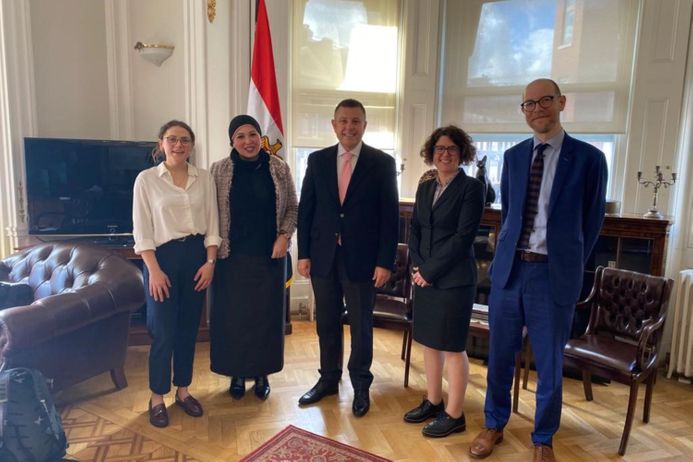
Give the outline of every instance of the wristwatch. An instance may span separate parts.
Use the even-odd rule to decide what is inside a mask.
[[[213,265],[215,264],[216,260],[217,259],[207,259],[206,263]]]

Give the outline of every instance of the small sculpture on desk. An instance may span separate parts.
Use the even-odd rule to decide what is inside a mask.
[[[663,174],[659,165],[656,165],[655,170],[655,178],[651,180],[642,179],[642,172],[638,170],[637,175],[638,183],[643,185],[646,188],[651,185],[653,186],[653,202],[648,212],[643,215],[644,218],[662,218],[662,214],[658,211],[657,206],[658,192],[661,187],[667,188],[675,183],[677,176],[676,172],[671,174],[671,180],[664,180]]]
[[[488,206],[495,202],[496,195],[493,187],[488,177],[487,172],[486,166],[487,156],[484,156],[481,160],[477,160],[476,164],[477,168],[476,177],[479,180],[484,184],[485,190],[485,205]]]

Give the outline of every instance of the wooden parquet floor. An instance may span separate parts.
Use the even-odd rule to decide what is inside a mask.
[[[196,419],[187,416],[176,406],[169,406],[171,425],[165,429],[156,429],[148,424],[147,347],[130,347],[126,367],[129,387],[120,391],[115,390],[107,373],[62,392],[56,397],[69,439],[68,460],[111,462],[119,461],[224,462],[235,461],[246,455],[289,424],[293,425],[396,461],[468,461],[468,445],[483,425],[483,407],[486,369],[480,361],[472,360],[471,376],[466,398],[467,431],[441,439],[427,439],[420,434],[421,424],[405,424],[402,419],[404,412],[419,404],[425,389],[422,350],[414,345],[409,389],[403,388],[403,363],[400,359],[401,333],[376,329],[373,371],[375,378],[371,391],[371,410],[367,416],[357,419],[351,415],[352,390],[346,372],[338,395],[329,397],[311,407],[299,408],[296,401],[318,378],[318,345],[313,322],[298,321],[293,323],[294,333],[286,338],[284,371],[269,377],[273,392],[265,403],[252,394],[250,381],[246,397],[234,402],[227,393],[229,379],[209,372],[209,345],[201,342],[197,347],[195,376],[191,391],[205,406],[205,416]],[[617,451],[625,417],[628,389],[620,383],[594,387],[594,402],[585,402],[580,381],[566,379],[564,383],[564,408],[561,428],[553,442],[558,461],[595,461],[620,460]],[[660,376],[655,389],[650,423],[646,425],[640,420],[635,421],[624,461],[693,461],[693,387]],[[504,441],[486,461],[528,462],[532,456],[530,436],[533,426],[535,375],[531,372],[528,390],[521,390],[519,414],[514,414],[506,428]],[[642,388],[636,418],[641,419],[644,392]]]

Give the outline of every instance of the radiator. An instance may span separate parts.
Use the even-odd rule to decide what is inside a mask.
[[[688,377],[693,376],[693,269],[684,270],[679,273],[678,287],[673,315],[673,331],[671,351],[668,375],[669,379],[674,373]]]

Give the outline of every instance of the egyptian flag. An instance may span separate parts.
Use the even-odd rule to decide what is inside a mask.
[[[254,40],[247,113],[255,118],[260,125],[263,134],[262,139],[262,145],[264,150],[286,161],[283,127],[276,79],[271,36],[267,12],[264,0],[258,0],[257,7],[256,26]],[[286,288],[290,287],[293,280],[291,256],[287,253],[287,271]]]
[[[257,0],[257,15],[253,49],[253,54],[248,102],[248,114],[254,117],[259,123],[263,133],[262,140],[263,148],[270,153],[285,160],[284,137],[279,98],[276,80],[270,29],[264,0]]]

